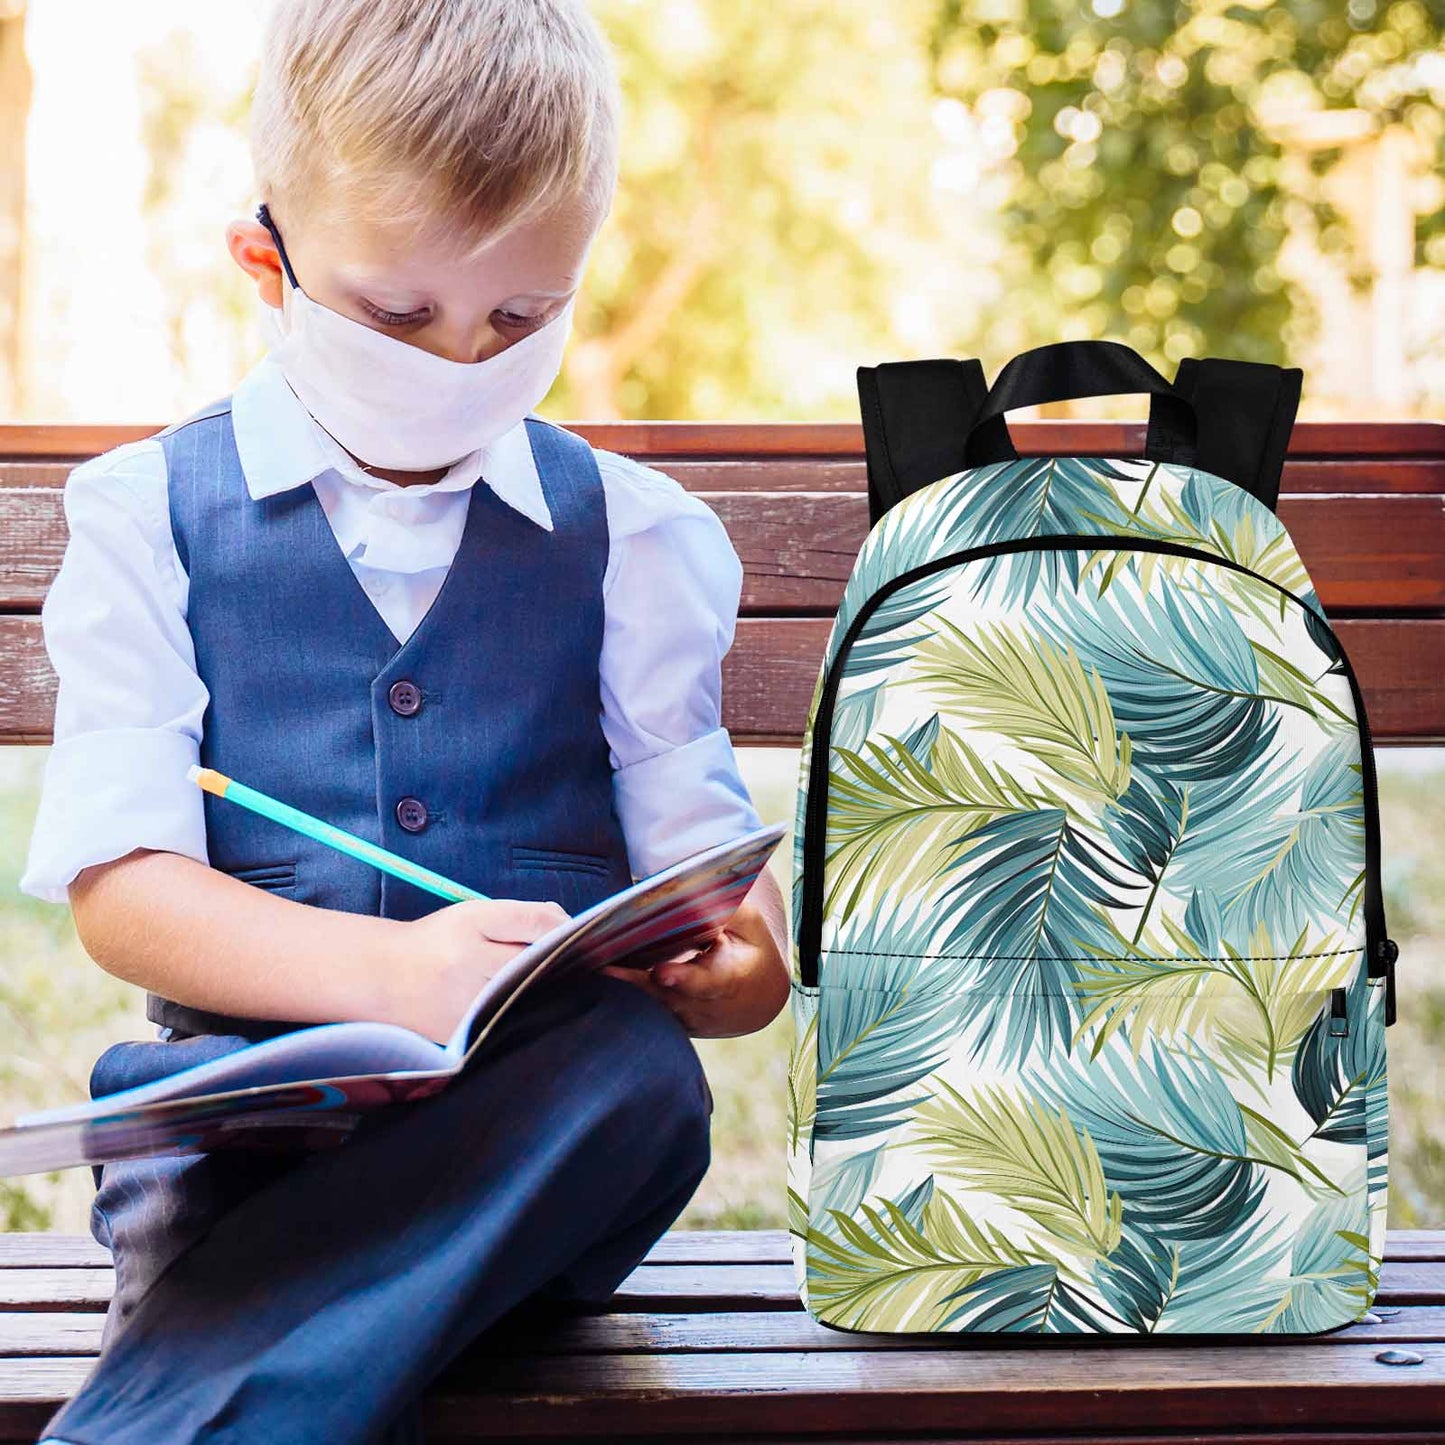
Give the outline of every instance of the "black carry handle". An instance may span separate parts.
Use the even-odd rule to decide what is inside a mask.
[[[1283,464],[1301,392],[1302,369],[1227,358],[1183,358],[1172,385],[1126,345],[1099,340],[1056,343],[1022,353],[1005,365],[990,390],[978,360],[936,359],[885,363],[856,369],[867,464],[870,527],[890,508],[920,488],[972,467],[1017,459],[1002,414],[1015,407],[1083,396],[1145,392],[1151,397],[1144,459],[1195,467],[1239,485],[1272,511],[1276,508]]]
[[[1192,401],[1132,350],[1120,343],[1102,340],[1051,343],[1018,354],[1002,368],[966,436],[963,465],[976,466],[1018,459],[1003,418],[1007,411],[1031,405],[1093,396],[1147,393],[1151,395],[1147,456],[1153,460],[1194,466],[1199,429]]]

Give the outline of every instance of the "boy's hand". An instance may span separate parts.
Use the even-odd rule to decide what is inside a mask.
[[[406,954],[397,967],[402,994],[389,1019],[439,1042],[446,1042],[484,983],[525,946],[555,928],[571,916],[557,903],[513,900],[470,900],[446,906],[405,924],[403,944]]]
[[[694,1037],[731,1037],[752,1033],[766,1026],[788,1001],[789,981],[784,952],[785,923],[781,895],[770,872],[762,873],[723,932],[709,948],[686,959],[671,959],[642,970],[610,965],[600,970],[644,989],[666,1004]]]

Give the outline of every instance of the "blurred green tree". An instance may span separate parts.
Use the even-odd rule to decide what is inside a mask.
[[[1288,228],[1306,207],[1325,250],[1346,250],[1352,238],[1315,183],[1339,159],[1340,145],[1312,141],[1303,166],[1287,166],[1302,121],[1347,109],[1370,127],[1404,126],[1438,163],[1445,162],[1445,59],[1441,53],[1443,0],[1282,0],[1214,0],[1153,4],[1116,0],[940,0],[930,44],[938,86],[1002,137],[1010,191],[1004,207],[1006,286],[989,315],[988,336],[1003,356],[1054,339],[1109,336],[1126,342],[1169,373],[1182,356],[1211,352],[1282,364],[1311,325],[1310,299],[1275,266]],[[1415,228],[1419,264],[1445,264],[1444,222],[1438,199]]]

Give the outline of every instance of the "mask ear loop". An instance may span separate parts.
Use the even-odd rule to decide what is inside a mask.
[[[267,204],[263,202],[256,211],[256,218],[270,233],[276,245],[286,275],[294,289],[301,291],[279,233],[271,217]]]

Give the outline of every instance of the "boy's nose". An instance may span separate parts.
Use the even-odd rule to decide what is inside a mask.
[[[508,338],[500,335],[488,323],[484,323],[481,333],[471,333],[463,338],[417,338],[412,342],[445,359],[465,363],[473,363],[486,360],[504,350],[511,344]]]

